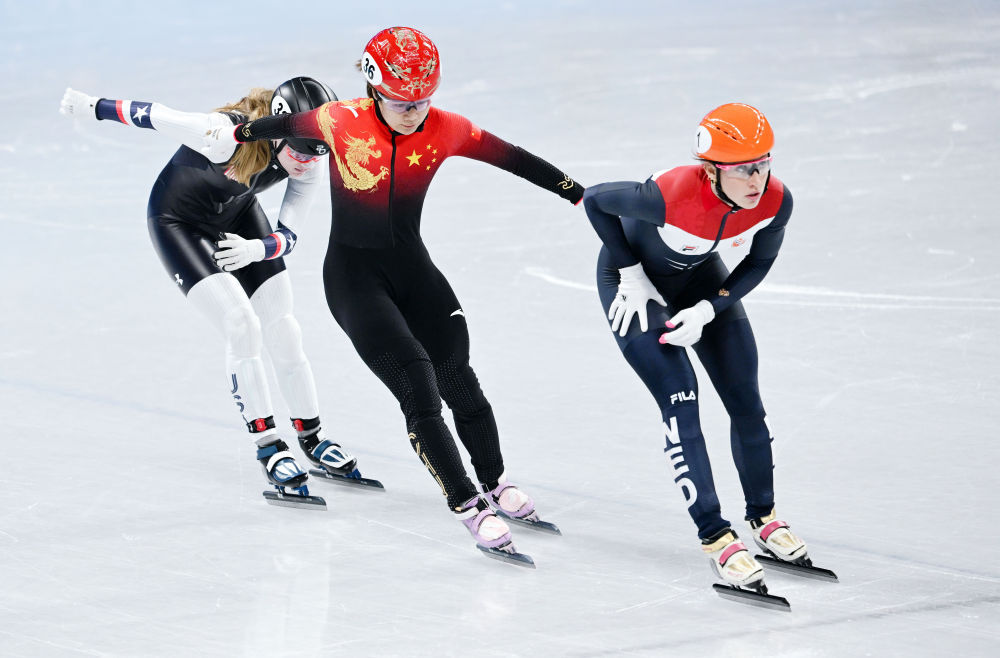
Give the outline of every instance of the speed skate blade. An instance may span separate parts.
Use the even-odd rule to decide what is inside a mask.
[[[837,575],[831,570],[810,565],[809,566],[786,562],[769,555],[756,555],[757,560],[764,565],[787,574],[796,575],[808,578],[830,582],[839,582]]]
[[[555,524],[537,519],[519,518],[512,517],[501,509],[497,508],[495,514],[505,520],[521,526],[552,534],[558,535],[562,534],[560,530]]]
[[[384,491],[384,486],[380,481],[373,479],[361,477],[359,472],[355,469],[351,475],[342,475],[331,473],[325,470],[319,469],[310,469],[309,474],[320,479],[337,484],[357,489],[368,489],[376,491]]]
[[[495,548],[488,548],[478,544],[475,546],[488,557],[515,565],[533,569],[537,568],[531,556],[521,553],[516,552],[508,552]]]
[[[749,589],[740,588],[733,586],[714,583],[713,588],[721,597],[759,607],[790,612],[791,610],[789,602],[783,597],[768,594]]]
[[[325,500],[320,496],[288,494],[275,491],[265,491],[261,493],[269,504],[278,506],[325,511],[327,508]]]

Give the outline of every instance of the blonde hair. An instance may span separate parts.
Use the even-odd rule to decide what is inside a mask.
[[[240,183],[249,186],[251,177],[266,168],[271,158],[271,145],[269,140],[243,143],[228,162],[229,166],[225,174]],[[273,93],[273,89],[255,87],[251,89],[249,93],[238,101],[216,109],[217,112],[237,112],[246,116],[251,121],[270,114],[270,104]]]

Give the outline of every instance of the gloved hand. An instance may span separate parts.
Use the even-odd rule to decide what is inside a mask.
[[[659,339],[659,343],[687,347],[696,343],[701,338],[703,327],[715,317],[714,306],[708,300],[701,300],[694,305],[675,314],[665,325],[674,331],[664,333]]]
[[[97,120],[96,111],[96,107],[99,97],[89,96],[81,92],[71,88],[67,88],[61,101],[60,106],[60,113],[64,115],[79,118]]]
[[[653,300],[663,306],[667,306],[665,301],[645,274],[641,263],[632,266],[619,269],[621,279],[617,293],[609,308],[608,319],[612,321],[611,331],[618,331],[620,326],[619,336],[624,337],[627,332],[633,316],[638,314],[641,331],[645,332],[648,328],[646,305],[649,300]]]
[[[264,259],[265,249],[263,242],[257,238],[248,240],[238,235],[230,233],[225,233],[226,240],[220,240],[217,244],[219,250],[213,253],[217,263],[225,272],[233,271]]]
[[[234,136],[235,127],[227,116],[217,112],[208,115],[209,127],[202,136],[201,143],[196,150],[213,162],[220,163],[228,161],[233,155],[238,144]]]

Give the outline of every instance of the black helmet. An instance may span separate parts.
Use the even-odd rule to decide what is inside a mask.
[[[271,115],[302,112],[314,109],[328,102],[339,100],[334,92],[324,84],[310,77],[294,77],[284,82],[276,88],[272,95],[271,110]],[[299,138],[289,138],[286,143],[295,151],[317,155],[324,155],[330,150],[324,141],[319,140]]]

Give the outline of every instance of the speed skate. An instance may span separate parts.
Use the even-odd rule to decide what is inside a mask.
[[[317,496],[310,495],[308,492],[308,487],[304,486],[294,489],[290,492],[284,487],[280,487],[276,485],[275,490],[262,492],[263,496],[269,504],[278,506],[317,510],[326,510],[327,506],[324,498]]]
[[[378,491],[384,491],[384,485],[378,480],[362,477],[358,469],[354,468],[349,474],[342,474],[329,471],[325,469],[310,469],[309,472],[312,476],[343,486],[359,489],[368,489]]]

